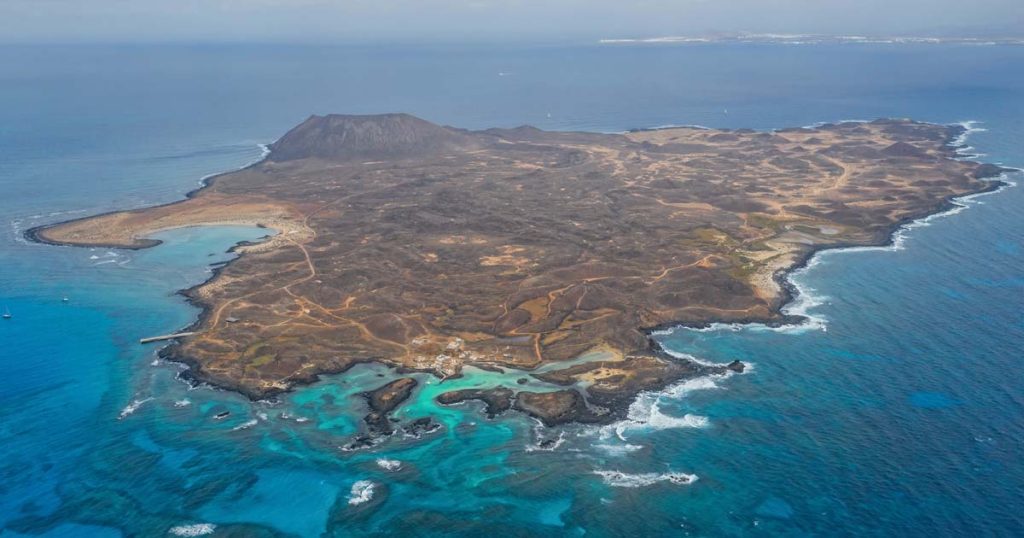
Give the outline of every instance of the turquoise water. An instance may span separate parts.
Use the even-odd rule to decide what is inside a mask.
[[[795,278],[816,325],[801,329],[725,328],[714,331],[679,331],[660,337],[670,349],[716,362],[740,358],[755,365],[748,375],[693,381],[639,401],[632,413],[648,423],[545,431],[520,416],[487,421],[476,404],[439,409],[430,402],[442,387],[427,376],[400,418],[434,417],[444,429],[419,439],[396,437],[370,451],[345,452],[365,410],[357,394],[382,383],[383,367],[366,365],[290,394],[277,404],[251,403],[232,393],[177,382],[179,366],[155,360],[156,347],[139,346],[137,338],[174,331],[191,323],[197,313],[175,291],[203,281],[235,242],[265,235],[254,228],[181,229],[160,234],[165,244],[146,251],[62,248],[25,243],[20,234],[31,226],[100,211],[171,201],[195,187],[201,177],[259,159],[260,147],[311,113],[406,111],[443,123],[473,128],[531,123],[551,129],[615,130],[669,124],[772,128],[841,119],[904,116],[939,122],[979,121],[968,142],[992,161],[1021,166],[1024,155],[1024,47],[738,46],[679,47],[454,49],[374,49],[315,47],[5,47],[0,54],[0,305],[15,314],[0,329],[0,536],[158,536],[204,532],[245,536],[466,535],[646,535],[739,536],[1024,534],[1024,395],[1024,194],[1019,186],[973,200],[969,209],[908,231],[899,249],[828,253]],[[443,388],[514,382],[517,376],[475,372]],[[560,439],[553,451],[536,448],[540,439]]]

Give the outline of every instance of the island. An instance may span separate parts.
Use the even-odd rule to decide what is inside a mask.
[[[312,116],[277,140],[262,162],[212,178],[181,202],[90,217],[29,230],[29,238],[52,244],[142,249],[159,243],[148,238],[159,230],[196,225],[243,224],[262,226],[275,232],[262,242],[239,246],[240,257],[218,269],[210,281],[184,292],[203,312],[189,333],[161,351],[164,357],[190,365],[189,377],[261,400],[371,360],[396,368],[397,375],[428,371],[443,380],[462,375],[466,367],[515,370],[520,386],[447,392],[438,398],[443,405],[481,399],[490,415],[518,409],[552,425],[568,422],[608,422],[623,417],[635,395],[692,377],[743,370],[743,363],[710,365],[668,355],[650,335],[655,329],[725,322],[798,323],[781,309],[792,296],[784,276],[820,249],[888,243],[897,226],[949,207],[952,198],[997,188],[1000,167],[963,160],[953,145],[963,128],[898,119],[838,123],[770,131],[681,127],[617,133],[549,132],[530,127],[474,131],[438,125],[406,114]],[[405,377],[367,396],[373,405],[366,419],[372,430],[391,431],[388,414],[416,389],[416,382]],[[555,385],[555,391],[526,386],[526,376]]]

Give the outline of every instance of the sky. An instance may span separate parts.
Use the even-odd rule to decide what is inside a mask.
[[[33,42],[160,42],[164,41],[243,42],[445,42],[488,41],[583,42],[601,39],[748,32],[808,33],[875,35],[1018,36],[1024,33],[1024,0],[0,0],[0,41]]]

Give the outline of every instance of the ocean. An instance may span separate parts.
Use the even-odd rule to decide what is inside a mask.
[[[157,345],[140,346],[137,339],[186,327],[198,313],[176,291],[204,281],[238,241],[259,239],[265,230],[231,227],[181,229],[162,233],[163,245],[144,251],[55,247],[26,242],[22,233],[33,226],[115,209],[176,201],[209,175],[259,160],[263,146],[312,113],[409,112],[435,122],[469,128],[530,124],[546,129],[612,131],[667,125],[770,129],[840,120],[903,117],[942,123],[974,122],[966,142],[988,162],[1024,167],[1024,47],[956,45],[707,45],[451,46],[392,47],[249,45],[3,46],[0,57],[0,304],[14,315],[0,322],[0,536],[470,536],[493,533],[503,536],[1024,536],[1024,287],[1024,188],[1015,186],[962,202],[963,207],[901,230],[894,247],[823,252],[791,277],[800,294],[789,310],[809,315],[810,323],[795,327],[723,326],[701,331],[681,329],[658,335],[668,349],[716,363],[739,359],[754,366],[745,374],[693,380],[638,398],[627,420],[609,427],[571,427],[549,431],[519,415],[489,421],[475,404],[440,409],[430,400],[442,390],[493,383],[492,372],[475,371],[442,387],[426,376],[401,418],[432,416],[445,427],[420,439],[394,438],[374,450],[345,452],[366,408],[357,394],[380,384],[384,368],[367,364],[293,392],[276,404],[252,403],[231,392],[190,387],[176,378],[182,367],[156,359]]]

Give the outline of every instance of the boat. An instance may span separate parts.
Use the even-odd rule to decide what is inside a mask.
[[[9,310],[10,309],[5,308],[5,310],[1,317],[4,319],[10,319],[13,317]]]
[[[63,296],[62,298],[62,302],[65,303],[69,302],[69,298],[67,296]]]

